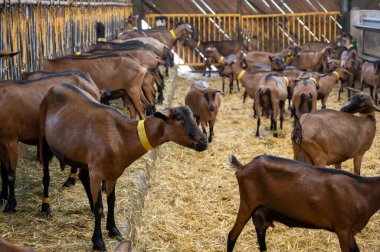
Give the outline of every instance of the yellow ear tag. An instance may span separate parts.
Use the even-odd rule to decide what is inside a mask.
[[[79,56],[80,54],[81,56],[81,52],[75,52],[75,55]]]
[[[107,39],[105,38],[98,38],[97,41],[100,42],[107,42]]]
[[[335,74],[339,80],[340,76],[339,73],[335,71],[333,71],[333,74]]]
[[[133,28],[132,26],[132,30],[138,30],[138,28],[134,26]]]

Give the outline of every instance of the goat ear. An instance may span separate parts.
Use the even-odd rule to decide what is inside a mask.
[[[169,118],[171,114],[171,110],[169,109],[165,109],[164,111],[160,112],[156,112],[154,113],[154,117],[160,118],[161,119],[165,121]]]
[[[270,54],[268,57],[270,61],[273,61],[272,56]]]
[[[360,93],[361,91],[357,89],[349,87],[346,88],[354,93]]]

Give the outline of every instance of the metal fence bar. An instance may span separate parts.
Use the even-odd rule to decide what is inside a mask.
[[[300,46],[308,42],[315,41],[335,41],[337,30],[337,19],[340,14],[339,12],[324,12],[320,13],[303,13],[281,14],[257,15],[221,14],[149,14],[145,16],[149,26],[155,27],[155,17],[165,17],[169,20],[186,21],[195,29],[195,40],[208,41],[215,41],[237,39],[239,35],[243,38],[243,44],[247,50],[259,50],[276,52],[280,51],[289,46],[296,44]],[[204,65],[203,60],[196,51],[183,50],[183,46],[179,41],[174,49],[177,54],[184,60],[183,65],[195,66]],[[174,22],[168,22],[168,29],[174,29]],[[241,34],[238,34],[237,27],[240,23]],[[198,55],[193,57],[192,55]]]

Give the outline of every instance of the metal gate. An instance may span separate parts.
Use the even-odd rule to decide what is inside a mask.
[[[340,12],[322,12],[320,13],[308,13],[257,15],[221,14],[161,14],[151,14],[144,16],[148,24],[152,28],[156,27],[155,19],[164,18],[167,20],[166,25],[166,29],[173,29],[177,23],[183,22],[191,25],[194,31],[194,36],[195,40],[206,41],[238,40],[242,42],[246,51],[256,50],[274,52],[280,51],[289,46],[296,45],[301,46],[307,42],[316,41],[326,42],[335,41],[337,33],[339,29],[337,21],[340,15]],[[203,65],[204,60],[198,50],[183,46],[179,41],[174,49],[183,61],[180,65],[198,66]]]

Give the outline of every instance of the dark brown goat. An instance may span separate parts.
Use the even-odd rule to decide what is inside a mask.
[[[303,114],[312,112],[316,111],[317,95],[317,91],[318,87],[317,85],[317,81],[314,79],[306,78],[308,79],[296,80],[294,85],[292,97],[292,101],[294,112],[298,118]]]
[[[209,85],[207,82],[199,81],[194,81],[190,89],[185,98],[185,104],[190,107],[196,119],[197,124],[201,125],[203,133],[207,136],[206,128],[208,124],[209,128],[209,135],[208,142],[212,142],[212,138],[215,132],[213,131],[216,120],[217,114],[221,103],[221,99],[217,92],[221,93],[220,91],[209,87]]]
[[[187,106],[167,109],[162,112],[157,112],[141,121],[132,120],[123,115],[119,110],[99,103],[80,89],[70,84],[62,84],[50,89],[42,101],[39,114],[40,136],[39,141],[40,145],[40,158],[43,165],[44,202],[42,208],[43,214],[50,215],[50,206],[47,200],[49,196],[49,162],[54,154],[62,163],[75,164],[81,168],[79,175],[88,197],[92,209],[95,214],[95,226],[92,238],[93,248],[104,251],[106,249],[101,230],[101,218],[103,211],[102,199],[100,189],[102,180],[106,181],[108,211],[106,228],[110,237],[120,237],[121,235],[115,224],[114,218],[115,190],[116,181],[128,166],[148,151],[166,142],[171,141],[197,151],[207,150],[207,143],[206,138],[194,121],[192,112]]]
[[[351,88],[351,91],[356,92],[348,104],[339,111],[326,109],[307,114],[302,115],[299,120],[296,118],[292,136],[294,159],[313,164],[317,166],[335,165],[339,169],[343,161],[353,158],[354,162],[354,172],[360,176],[360,172],[362,159],[365,153],[371,146],[375,135],[376,129],[375,111],[380,111],[369,95]],[[352,115],[359,112],[359,116]]]
[[[140,100],[143,83],[146,82],[148,86],[151,85],[151,76],[148,75],[148,70],[137,61],[131,57],[114,54],[109,55],[98,55],[91,57],[65,57],[60,59],[50,60],[44,60],[43,65],[43,69],[46,71],[54,71],[77,70],[90,73],[97,86],[101,89],[108,89],[112,91],[122,91],[124,95],[123,97],[124,105],[128,107],[131,117],[135,118],[135,112],[136,110],[140,118],[145,118],[142,101]],[[153,104],[145,108],[150,110]]]
[[[297,227],[328,230],[337,234],[342,252],[358,252],[359,248],[355,240],[355,235],[365,227],[371,216],[380,209],[380,177],[365,178],[344,171],[322,168],[287,159],[266,155],[256,157],[248,164],[242,165],[233,155],[230,159],[231,164],[237,168],[236,175],[239,186],[240,198],[240,205],[235,224],[228,235],[227,252],[232,252],[236,242],[247,221],[252,218],[256,231],[260,251],[267,251],[265,239],[267,228],[273,225],[273,220],[291,227]]]
[[[380,61],[376,61],[374,62],[364,62],[361,69],[361,76],[360,80],[361,84],[361,90],[363,90],[363,87],[365,83],[369,88],[371,97],[374,99],[376,106],[378,103],[378,88],[380,88]]]
[[[18,142],[35,145],[38,143],[38,137],[39,133],[38,126],[38,113],[40,104],[44,96],[52,86],[65,82],[70,82],[86,91],[93,96],[96,100],[100,101],[100,93],[97,87],[88,75],[83,73],[79,74],[67,73],[57,73],[57,75],[29,81],[5,81],[1,82],[0,89],[1,96],[0,97],[0,120],[3,124],[0,128],[0,157],[1,167],[2,189],[0,196],[0,205],[3,200],[8,200],[3,212],[15,212],[17,203],[14,192],[15,184],[17,161],[18,163]]]
[[[287,88],[289,84],[289,79],[285,77],[274,74],[270,74],[263,77],[259,82],[258,89],[255,95],[254,106],[257,118],[257,126],[256,137],[259,137],[259,132],[261,117],[261,110],[264,116],[271,116],[271,124],[270,129],[273,130],[273,136],[278,138],[277,125],[278,115],[280,118],[280,127],[282,130],[285,111],[285,102],[287,98],[288,94]]]

